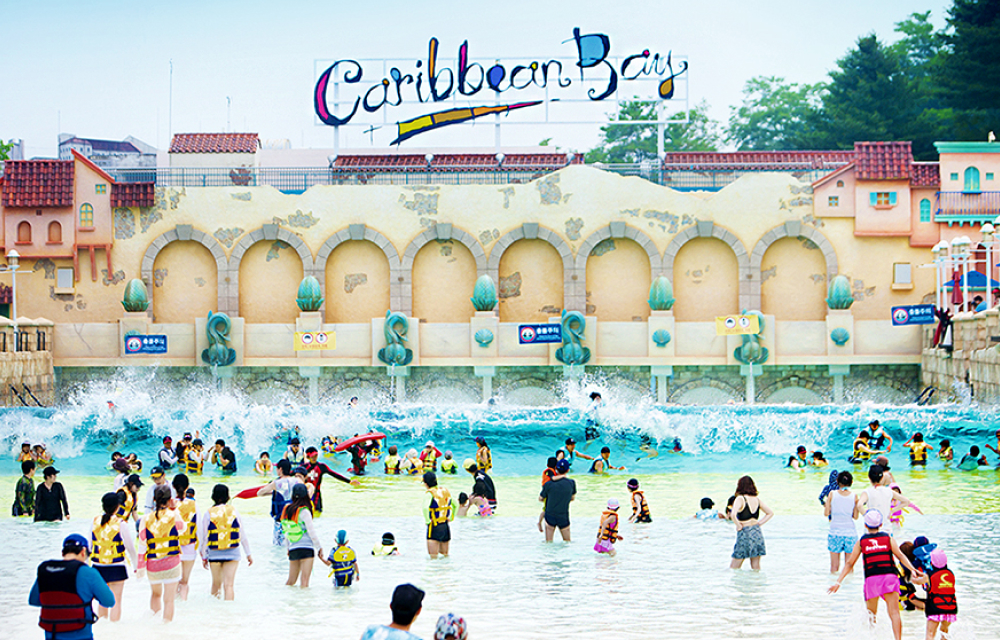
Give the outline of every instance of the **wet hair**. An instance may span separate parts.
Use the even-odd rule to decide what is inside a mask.
[[[423,482],[427,487],[432,488],[438,485],[436,475],[432,472],[425,472],[422,478]]]
[[[217,484],[213,487],[212,494],[212,499],[215,506],[227,503],[230,498],[230,494],[228,486],[221,484]]]
[[[848,471],[843,471],[838,474],[837,479],[837,484],[843,487],[848,487],[852,486],[853,482],[853,478],[852,474]]]
[[[627,488],[630,490],[637,490],[639,486],[639,482],[636,478],[632,478],[627,481]]]
[[[714,503],[710,498],[707,497],[700,500],[700,509],[710,509],[714,507]]]
[[[970,448],[970,455],[974,456],[978,456],[980,454],[980,450],[978,446],[974,445]]]
[[[178,496],[184,496],[187,489],[190,485],[188,475],[181,473],[175,475],[172,481],[172,484]]]
[[[275,468],[281,471],[284,475],[288,476],[292,475],[292,469],[290,461],[286,459],[280,459],[274,464]]]
[[[388,447],[388,451],[390,455],[397,455],[398,451],[398,449],[396,445],[391,445]]]
[[[218,439],[215,441],[215,445],[222,446],[224,447],[225,445],[225,441],[222,439]]]
[[[469,500],[469,496],[464,492],[460,492],[458,497],[458,501],[460,505],[464,505]]]
[[[313,507],[306,485],[302,484],[295,484],[292,489],[291,499],[287,504],[284,509],[282,516],[284,518],[286,513],[290,516],[296,514],[300,508],[307,508],[312,515]],[[298,487],[302,487],[301,491]]]
[[[194,489],[189,487],[185,492],[185,497],[189,499],[194,499],[195,495],[195,491]]]
[[[111,460],[113,461],[119,458],[123,457],[122,453],[118,451],[116,451],[111,454]]]
[[[259,458],[262,458],[267,457],[269,460],[269,453],[266,451],[264,451],[259,454]]]
[[[26,460],[21,463],[22,474],[26,475],[36,468],[36,463],[32,460]]]
[[[546,467],[550,469],[555,469],[558,459],[554,456],[552,456],[548,458],[546,463]]]
[[[602,397],[600,393],[595,391],[590,394],[589,397],[592,400],[601,399]]]
[[[879,483],[882,479],[884,475],[884,470],[882,466],[875,464],[870,467],[868,471],[868,476],[870,480],[873,484]]]
[[[867,430],[861,430],[860,434],[859,432],[858,438],[870,439],[870,436]]]
[[[601,454],[607,453],[610,454],[611,452],[610,448],[606,446],[601,448]]]
[[[751,476],[743,476],[738,480],[736,490],[736,495],[751,496],[758,496],[758,491]]]
[[[914,434],[913,439],[914,442],[923,442],[923,434],[919,432],[918,432]]]
[[[154,514],[154,518],[159,516],[159,512],[165,509],[172,498],[172,494],[170,486],[165,484],[155,486],[153,493],[153,499],[155,507]]]
[[[824,454],[820,451],[814,451],[813,454],[813,459],[818,460],[825,460]]]
[[[941,441],[941,447],[950,447],[951,445],[950,440],[948,439],[944,439],[942,440]]]
[[[115,492],[107,493],[102,496],[102,507],[104,512],[101,517],[101,526],[106,525],[115,514],[116,513],[121,502],[119,498],[119,494]]]

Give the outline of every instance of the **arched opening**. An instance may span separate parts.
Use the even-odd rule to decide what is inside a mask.
[[[23,221],[18,224],[17,231],[17,243],[21,243],[30,244],[32,241],[32,232],[31,225],[28,221]]]
[[[48,227],[48,238],[47,242],[50,244],[62,244],[62,233],[61,224],[57,221],[52,221]]]
[[[968,167],[964,172],[964,186],[963,190],[967,192],[976,192],[980,191],[980,173],[977,167]]]
[[[366,240],[349,240],[338,245],[330,255],[325,266],[325,293],[326,323],[368,323],[374,318],[384,317],[390,305],[389,262],[384,252],[374,243]]]
[[[922,223],[931,222],[931,203],[929,199],[925,198],[920,200],[919,207],[919,221]]]
[[[731,247],[720,239],[700,237],[692,239],[683,245],[676,255],[673,270],[675,304],[673,308],[675,319],[682,322],[712,321],[719,316],[739,313],[738,263]]]
[[[418,251],[414,259],[412,270],[412,315],[427,322],[440,323],[466,323],[473,316],[474,309],[470,300],[477,276],[476,262],[470,250],[462,243],[452,240],[435,240],[427,243]]]
[[[763,257],[761,269],[761,311],[768,315],[774,315],[777,320],[796,321],[821,321],[825,319],[827,307],[825,302],[827,278],[827,267],[823,253],[816,244],[805,238],[784,237],[776,241],[769,246]]]
[[[648,299],[651,282],[650,260],[646,251],[635,241],[625,238],[608,238],[597,244],[591,252],[586,264],[587,300],[587,314],[595,314],[601,321],[645,321],[649,315]]]
[[[79,226],[82,228],[92,228],[94,225],[94,213],[93,206],[87,202],[81,205],[79,212]]]
[[[209,311],[218,312],[218,281],[216,260],[207,247],[195,241],[175,241],[166,245],[157,255],[154,262],[152,280],[152,295],[154,319],[160,323],[193,323],[196,318],[206,317]]]
[[[546,323],[549,317],[557,316],[562,312],[564,296],[564,271],[562,258],[556,249],[546,241],[538,239],[521,239],[510,245],[500,257],[498,290],[500,317],[500,322],[527,322]]]
[[[296,302],[297,292],[304,274],[302,261],[297,252],[286,242],[280,240],[255,242],[243,255],[239,265],[239,314],[247,323],[270,324],[292,324],[299,315],[299,309]]]

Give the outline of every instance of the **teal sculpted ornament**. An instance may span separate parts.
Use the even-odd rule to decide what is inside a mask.
[[[651,283],[649,298],[648,302],[651,310],[661,311],[670,310],[676,301],[672,294],[672,286],[670,280],[664,276],[659,276]]]
[[[669,332],[664,329],[658,329],[653,333],[652,338],[653,341],[656,346],[661,348],[666,346],[671,340],[671,336]]]
[[[408,319],[401,313],[389,310],[386,314],[386,319],[384,323],[384,334],[386,342],[386,346],[378,351],[378,359],[387,365],[394,366],[406,366],[413,360],[413,353],[411,349],[406,348],[404,344],[406,340],[405,336],[408,330]]]
[[[493,311],[497,304],[497,294],[495,284],[490,276],[485,274],[477,279],[471,300],[476,311]]]
[[[475,333],[474,338],[480,347],[486,348],[491,344],[494,338],[493,332],[486,328],[482,328]]]
[[[734,350],[734,358],[742,364],[747,365],[763,364],[768,358],[769,350],[761,345],[761,334],[763,333],[765,324],[763,314],[759,311],[748,311],[744,310],[742,315],[754,315],[758,317],[759,323],[759,330],[758,334],[746,335],[742,335],[742,345]]]
[[[131,279],[126,285],[122,303],[126,312],[143,312],[147,310],[149,305],[148,294],[146,287],[142,280],[138,279]]]
[[[850,340],[850,335],[846,328],[839,327],[832,330],[830,336],[831,340],[834,342],[836,346],[843,346]]]
[[[322,296],[320,284],[316,278],[312,276],[307,276],[300,282],[296,301],[301,311],[306,312],[312,312],[319,311],[324,301]]]
[[[854,301],[854,299],[849,279],[844,275],[836,275],[830,283],[828,291],[828,296],[826,300],[829,309],[838,310],[845,310],[850,308]]]
[[[232,326],[231,319],[224,313],[214,313],[209,311],[206,327],[206,333],[209,344],[208,348],[202,351],[201,358],[207,364],[214,366],[230,366],[236,361],[236,351],[228,346],[229,336]]]
[[[569,366],[586,364],[590,360],[591,354],[590,349],[582,346],[586,322],[584,315],[577,311],[570,311],[562,310],[562,329],[563,345],[555,351],[555,356],[558,361]]]

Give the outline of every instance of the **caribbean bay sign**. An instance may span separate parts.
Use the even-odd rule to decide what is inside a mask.
[[[415,136],[447,126],[475,121],[485,116],[517,115],[517,124],[608,124],[608,114],[617,111],[616,103],[632,101],[654,105],[653,118],[642,123],[661,125],[683,121],[683,111],[687,109],[687,60],[647,49],[619,52],[613,48],[610,36],[598,33],[585,34],[575,27],[570,38],[558,43],[574,52],[564,57],[516,57],[476,62],[467,40],[460,44],[453,59],[441,54],[438,38],[430,38],[426,56],[415,59],[344,59],[316,61],[317,79],[313,94],[314,109],[320,123],[337,128],[354,125],[366,127],[365,134],[393,135],[389,144],[399,144]],[[634,120],[609,124],[634,125]]]

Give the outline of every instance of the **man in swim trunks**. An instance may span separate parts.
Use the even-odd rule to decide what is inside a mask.
[[[571,468],[576,457],[593,461],[594,457],[585,454],[576,450],[576,441],[571,436],[565,440],[565,446],[557,450],[556,455],[557,458],[567,460]]]
[[[304,481],[307,485],[311,485],[315,489],[312,493],[312,499],[314,510],[317,514],[323,512],[323,506],[321,490],[322,479],[324,475],[329,475],[342,482],[355,486],[361,485],[358,480],[348,478],[334,471],[326,464],[318,461],[318,451],[315,447],[309,446],[305,452],[306,462],[302,465],[306,472]]]
[[[564,542],[570,542],[570,525],[569,510],[570,502],[575,498],[576,490],[576,482],[566,476],[570,466],[566,459],[557,462],[556,469],[557,475],[551,480],[543,485],[540,496],[539,501],[544,503],[544,517],[546,542],[552,542],[557,528]]]

